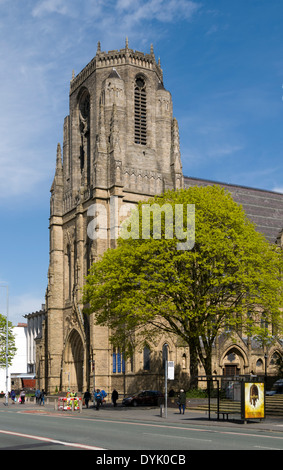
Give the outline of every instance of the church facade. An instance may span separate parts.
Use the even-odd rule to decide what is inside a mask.
[[[108,328],[95,325],[93,315],[87,316],[83,313],[82,288],[89,268],[107,249],[115,247],[117,231],[122,219],[126,214],[123,209],[169,189],[176,189],[196,184],[212,184],[205,181],[183,176],[180,152],[178,122],[174,117],[171,93],[164,87],[160,61],[156,61],[152,45],[148,54],[130,49],[126,39],[125,49],[102,52],[99,42],[95,57],[77,76],[73,75],[70,85],[69,114],[64,120],[63,133],[63,147],[58,143],[55,176],[51,189],[50,208],[50,258],[46,296],[46,308],[42,334],[37,340],[36,367],[37,385],[50,393],[70,388],[82,391],[99,387],[109,392],[114,388],[124,394],[141,388],[162,389],[164,381],[163,357],[165,343],[169,344],[169,359],[175,362],[176,384],[187,385],[189,378],[189,349],[172,338],[165,338],[157,345],[135,352],[134,357],[125,361],[122,349],[113,349],[109,341]],[[263,351],[259,346],[244,338],[235,341],[224,335],[218,339],[213,360],[213,372],[219,374],[263,373],[267,369],[273,372],[276,358],[283,351],[279,343],[272,346],[269,351]],[[257,214],[267,231],[267,238],[275,242],[283,225],[283,195],[274,193],[262,192]],[[259,201],[259,191],[238,187],[230,187],[238,202],[247,204],[246,210],[250,217],[256,205],[253,196]],[[91,223],[98,213],[98,208],[103,209],[104,218],[100,218],[94,232],[90,232]],[[274,206],[274,210],[270,212],[270,204]]]

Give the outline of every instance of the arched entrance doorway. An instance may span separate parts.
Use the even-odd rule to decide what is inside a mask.
[[[84,363],[84,349],[82,340],[80,335],[77,330],[73,329],[70,334],[65,348],[63,360],[62,373],[62,390],[65,391],[69,389],[77,391],[83,391]]]
[[[221,362],[222,370],[224,376],[235,376],[239,375],[244,374],[247,363],[247,359],[246,355],[240,347],[234,345],[227,349],[227,350],[223,355]]]

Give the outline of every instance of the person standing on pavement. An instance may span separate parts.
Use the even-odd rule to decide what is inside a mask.
[[[117,405],[117,403],[116,403],[118,399],[119,396],[117,391],[115,388],[112,393],[112,401],[115,408]]]
[[[88,408],[88,404],[90,399],[91,399],[91,395],[88,389],[87,390],[84,395],[84,399],[86,407],[87,408]]]
[[[72,405],[74,408],[75,410],[78,405],[77,392],[74,391],[74,390],[70,393],[70,397],[72,400],[73,405]]]
[[[180,389],[180,392],[178,398],[179,411],[181,415],[181,411],[184,415],[185,412],[186,402],[186,394],[183,389]]]

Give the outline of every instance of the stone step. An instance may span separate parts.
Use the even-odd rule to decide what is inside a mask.
[[[283,416],[283,395],[277,396],[267,396],[265,404],[266,415],[275,416]],[[220,413],[226,411],[237,413],[241,413],[241,403],[239,402],[227,400],[220,400],[219,407]],[[205,404],[191,405],[191,407],[189,403],[188,409],[194,410],[205,411],[209,411],[209,407],[208,403],[203,403]],[[217,412],[217,404],[218,403],[214,402],[210,404],[210,412]]]

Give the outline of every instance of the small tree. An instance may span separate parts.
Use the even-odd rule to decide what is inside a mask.
[[[7,319],[6,317],[0,314],[0,368],[5,368],[6,364],[6,337]],[[8,363],[9,367],[12,363],[12,362],[17,350],[15,344],[15,337],[13,333],[13,328],[14,328],[11,322],[8,322]]]
[[[197,376],[199,359],[207,375],[211,375],[212,348],[216,337],[223,329],[235,331],[241,329],[242,333],[266,341],[272,334],[265,324],[276,326],[278,333],[282,331],[282,316],[280,308],[283,304],[283,296],[281,275],[283,266],[281,249],[270,245],[247,218],[241,206],[235,203],[230,194],[216,186],[203,187],[193,187],[186,190],[170,191],[149,201],[162,207],[169,204],[173,210],[175,224],[172,237],[168,237],[165,214],[161,219],[161,231],[154,233],[154,219],[149,220],[150,227],[140,226],[145,223],[142,217],[144,203],[140,203],[136,212],[129,221],[116,249],[107,250],[101,260],[92,265],[84,290],[84,302],[89,304],[89,312],[95,312],[96,324],[107,325],[111,330],[113,344],[123,345],[126,352],[136,345],[154,340],[165,332],[179,338],[190,348],[190,377]],[[187,250],[178,249],[180,228],[176,226],[177,209],[181,204],[185,209],[188,203],[195,205],[195,244]],[[186,209],[183,213],[183,230],[188,227]],[[150,232],[151,236],[145,240],[141,235]],[[261,321],[262,314],[265,321],[263,325]]]

